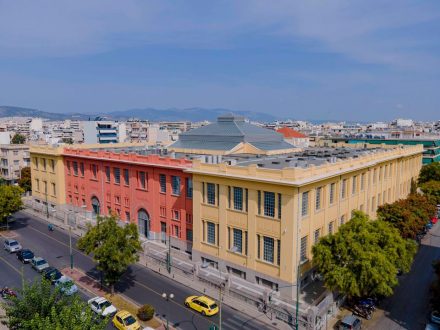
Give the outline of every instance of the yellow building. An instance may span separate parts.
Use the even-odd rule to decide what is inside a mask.
[[[62,147],[53,147],[42,145],[34,145],[30,147],[32,187],[32,195],[35,202],[40,203],[46,207],[47,213],[58,205],[65,204],[65,189],[64,166],[62,153],[63,149]]]
[[[416,179],[422,164],[422,146],[404,147],[391,147],[371,148],[317,148],[297,154],[256,158],[236,157],[228,162],[233,165],[195,162],[193,168],[187,171],[193,173],[193,261],[215,264],[220,270],[272,289],[280,289],[280,294],[288,298],[294,298],[292,284],[297,283],[297,274],[301,281],[301,285],[306,285],[311,279],[311,249],[321,236],[336,232],[339,226],[348,221],[353,210],[362,210],[375,219],[377,206],[408,196],[412,179]]]

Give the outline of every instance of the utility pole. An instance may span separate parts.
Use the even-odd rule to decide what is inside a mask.
[[[72,244],[72,239],[71,230],[71,226],[69,223],[69,242],[70,258],[70,268],[73,269],[73,261]]]
[[[222,285],[225,283],[220,283],[219,288],[219,330],[223,329],[222,328]]]

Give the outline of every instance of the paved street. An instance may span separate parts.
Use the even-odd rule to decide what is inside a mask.
[[[419,251],[415,259],[411,272],[406,275],[402,276],[400,285],[396,289],[394,295],[383,302],[381,306],[385,311],[385,315],[377,321],[370,329],[384,329],[388,330],[403,329],[409,329],[413,330],[424,329],[429,313],[429,287],[434,278],[434,273],[431,266],[433,261],[440,258],[440,224],[436,224],[429,234],[425,236]]]
[[[155,306],[157,313],[163,316],[168,315],[171,321],[177,328],[186,329],[208,329],[212,323],[218,323],[218,316],[207,318],[184,307],[183,302],[188,295],[200,294],[191,289],[153,272],[139,265],[133,265],[128,271],[116,289],[140,304],[149,303]],[[13,226],[14,233],[23,246],[31,249],[38,255],[45,257],[51,265],[61,268],[69,265],[69,238],[67,233],[57,228],[54,232],[48,232],[46,223],[23,212],[19,212],[14,216],[18,219]],[[251,319],[244,314],[224,305],[222,327],[224,329],[269,329],[267,325],[255,319]],[[16,258],[2,251],[0,255],[0,285],[19,286],[21,282],[19,273],[21,265]],[[74,255],[75,266],[92,276],[98,277],[93,260],[75,248]],[[23,268],[23,272],[26,279],[33,279],[37,274],[26,264]],[[173,301],[166,303],[161,296],[163,292],[172,293],[176,296]],[[77,240],[73,239],[73,245]],[[267,317],[262,314],[262,318]]]

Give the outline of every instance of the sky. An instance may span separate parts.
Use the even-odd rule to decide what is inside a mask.
[[[419,120],[440,120],[440,0],[382,0],[359,1],[355,0],[257,0],[205,1],[129,0],[45,1],[0,0],[0,105],[14,105],[54,112],[78,112],[93,113],[152,107],[162,109],[200,107],[263,112],[290,119],[366,121],[390,120],[394,118],[411,118]]]

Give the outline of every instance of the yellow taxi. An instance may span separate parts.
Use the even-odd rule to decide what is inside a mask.
[[[185,299],[185,306],[190,308],[202,314],[203,315],[211,316],[216,314],[220,311],[215,301],[205,296],[191,296]]]
[[[113,318],[112,321],[114,327],[120,330],[140,330],[141,328],[139,324],[135,318],[128,311],[122,310],[118,312],[117,312]]]

